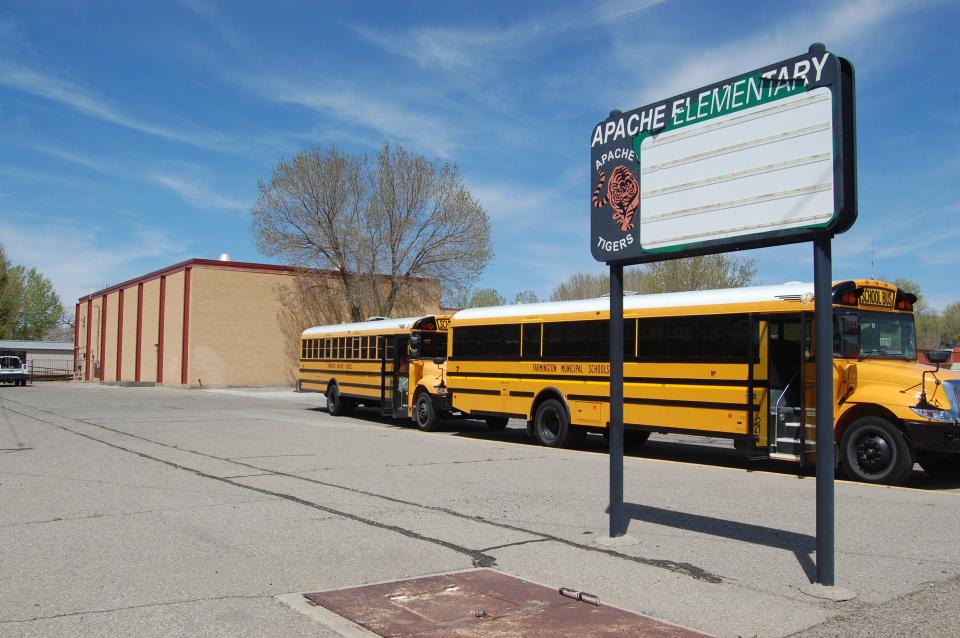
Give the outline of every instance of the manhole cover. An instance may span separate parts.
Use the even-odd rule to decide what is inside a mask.
[[[562,596],[553,589],[487,569],[483,569],[303,595],[309,600],[381,636],[398,637],[410,636],[425,637],[519,636],[536,637],[576,636],[582,638],[617,636],[699,637],[703,634],[601,604],[597,606]]]

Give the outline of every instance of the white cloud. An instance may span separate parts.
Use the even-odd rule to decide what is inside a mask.
[[[249,206],[246,202],[220,194],[207,184],[194,177],[170,172],[154,172],[150,177],[151,181],[171,191],[187,203],[199,208],[237,210],[247,210]]]
[[[221,151],[237,151],[239,146],[222,134],[205,129],[181,130],[162,126],[143,121],[125,114],[107,99],[81,86],[6,60],[0,60],[0,86],[43,98],[66,106],[88,117],[152,136],[192,146]]]
[[[801,10],[768,28],[719,46],[707,48],[692,47],[693,53],[682,55],[671,62],[653,65],[657,78],[646,82],[625,103],[632,108],[750,70],[765,62],[771,62],[802,53],[808,45],[816,41],[824,42],[829,50],[855,57],[852,50],[861,38],[869,39],[877,35],[876,25],[920,3],[891,0],[850,0],[840,3],[825,3],[814,9]],[[636,70],[637,54],[628,45],[621,50],[621,63],[628,68]],[[691,49],[675,48],[674,51],[686,51]]]
[[[551,186],[536,186],[487,181],[469,183],[469,190],[481,203],[497,227],[508,228],[511,232],[544,223],[545,218],[550,220],[550,230],[556,232],[571,231],[583,225],[583,215],[576,215],[576,209],[581,201],[566,194],[562,189]]]
[[[183,170],[162,169],[146,174],[128,167],[122,167],[111,162],[59,148],[46,146],[31,146],[32,149],[62,160],[102,174],[123,179],[154,184],[174,193],[181,199],[194,207],[208,209],[245,210],[249,207],[246,202],[221,194],[199,176],[204,172],[200,167],[183,163]],[[0,165],[0,176],[4,168]]]
[[[447,71],[476,70],[514,56],[520,51],[542,43],[544,39],[554,38],[578,29],[593,29],[610,24],[618,24],[621,28],[625,19],[661,3],[666,0],[612,0],[598,3],[587,13],[566,11],[559,11],[555,8],[537,14],[536,18],[518,21],[508,27],[499,28],[417,27],[402,33],[389,32],[357,26],[353,29],[366,40],[392,54],[408,58],[424,67],[435,67]]]
[[[162,230],[141,227],[133,229],[124,237],[98,235],[96,228],[70,226],[64,222],[49,221],[20,226],[9,222],[0,222],[0,233],[8,258],[14,263],[36,268],[51,280],[68,312],[79,297],[164,265],[186,259],[187,241],[174,239]]]
[[[452,133],[443,119],[422,113],[390,101],[383,91],[370,92],[341,87],[335,89],[323,87],[317,82],[301,79],[282,79],[272,76],[241,78],[240,82],[266,99],[298,106],[329,116],[344,125],[356,126],[376,132],[381,138],[398,140],[409,146],[414,147],[443,158],[449,158],[457,146]]]

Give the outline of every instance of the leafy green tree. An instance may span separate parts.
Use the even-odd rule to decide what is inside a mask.
[[[22,266],[17,266],[12,269],[21,284],[14,338],[29,340],[40,340],[57,325],[64,313],[64,309],[51,281],[34,268],[27,270]]]
[[[6,256],[2,245],[0,245],[0,339],[8,339],[14,337],[16,329],[18,314],[18,310],[21,294],[22,283],[20,275],[11,265]]]
[[[920,285],[915,281],[905,278],[897,278],[892,281],[898,288],[916,295],[917,299],[914,305],[914,314],[918,347],[930,349],[940,348],[942,339],[941,330],[941,317],[935,309],[929,307],[924,300]]]
[[[960,302],[953,302],[945,307],[941,315],[941,334],[942,340],[945,345],[956,346],[960,346]]]

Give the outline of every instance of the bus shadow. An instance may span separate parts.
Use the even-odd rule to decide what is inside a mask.
[[[816,547],[816,540],[814,536],[764,526],[693,514],[633,503],[624,503],[624,511],[629,521],[637,521],[742,542],[788,551],[794,554],[805,574],[811,583],[816,580],[816,565],[812,556]]]
[[[809,465],[801,467],[791,462],[765,459],[750,460],[740,451],[733,448],[729,440],[677,435],[669,436],[655,434],[642,446],[627,446],[624,452],[626,457],[644,458],[717,467],[765,472],[804,479],[814,479],[816,474],[815,466]],[[500,430],[489,430],[482,419],[451,418],[442,420],[437,430],[460,438],[497,441],[546,449],[530,436],[523,421],[512,420],[507,428]],[[960,489],[960,481],[936,478],[919,469],[915,469],[904,486],[913,489],[934,491]],[[417,429],[412,421],[380,415],[376,409],[361,407],[354,410],[353,417],[398,429]],[[590,433],[577,449],[595,453],[608,453],[608,443],[601,434]],[[327,413],[326,407],[310,407],[308,411]],[[836,479],[847,480],[842,471],[838,469]]]

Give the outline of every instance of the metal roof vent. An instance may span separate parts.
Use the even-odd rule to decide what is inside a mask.
[[[218,258],[219,261],[227,262],[232,261],[232,257],[227,253],[221,253],[219,257]]]

